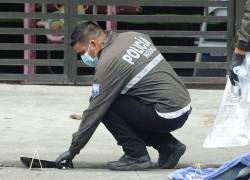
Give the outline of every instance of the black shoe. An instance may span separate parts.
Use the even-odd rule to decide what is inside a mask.
[[[153,167],[153,163],[151,161],[149,156],[147,155],[142,156],[138,158],[135,158],[127,155],[123,155],[118,161],[115,161],[107,163],[107,167],[112,170],[129,171],[143,170],[146,169]]]
[[[186,146],[183,144],[179,142],[175,144],[172,144],[168,145],[168,149],[165,150],[167,151],[163,151],[159,152],[158,166],[161,168],[167,169],[171,169],[175,168],[179,161],[181,157],[185,152],[186,150]]]
[[[126,154],[122,155],[118,160],[119,161],[124,161],[122,160],[126,158]],[[106,164],[108,165],[116,162],[118,161],[111,161]]]

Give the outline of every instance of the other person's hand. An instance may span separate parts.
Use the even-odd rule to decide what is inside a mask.
[[[242,54],[241,54],[234,52],[232,58],[232,65],[231,63],[229,78],[232,85],[235,86],[236,82],[240,81],[239,80],[237,74],[235,74],[233,70],[235,66],[236,67],[239,66],[243,63],[244,59],[245,56]]]

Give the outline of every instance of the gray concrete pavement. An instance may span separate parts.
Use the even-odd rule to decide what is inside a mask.
[[[111,160],[115,160],[122,155],[121,148],[117,146],[113,138],[104,127],[100,125],[90,142],[75,159],[76,170],[63,170],[49,169],[28,171],[20,164],[19,159],[20,155],[32,156],[36,148],[38,150],[42,159],[55,159],[58,154],[68,149],[71,140],[72,134],[78,127],[80,121],[69,119],[70,113],[81,113],[88,105],[88,100],[90,92],[90,87],[60,86],[42,86],[20,85],[12,85],[0,84],[0,138],[0,163],[6,167],[0,167],[0,179],[66,179],[88,179],[92,180],[101,179],[114,179],[125,180],[129,179],[134,180],[165,179],[172,170],[159,170],[136,172],[115,172],[105,169],[105,163]],[[215,114],[223,91],[219,90],[190,90],[192,98],[193,113],[184,127],[174,133],[176,136],[188,146],[188,150],[181,160],[179,167],[200,163],[203,165],[216,164],[220,164],[248,150],[250,146],[246,147],[225,149],[203,149],[202,145],[210,127],[212,126]],[[157,161],[157,154],[152,148],[148,148],[153,161]]]

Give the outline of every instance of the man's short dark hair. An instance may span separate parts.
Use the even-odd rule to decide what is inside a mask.
[[[86,43],[90,40],[93,39],[100,37],[101,33],[102,35],[103,30],[99,25],[94,22],[90,21],[86,21],[88,22],[84,22],[77,25],[71,35],[71,40],[70,45],[73,46],[78,42],[85,44]]]

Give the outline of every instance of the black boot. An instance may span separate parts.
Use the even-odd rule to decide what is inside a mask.
[[[166,148],[160,148],[162,149],[158,150],[159,153],[158,166],[161,168],[167,169],[171,169],[175,168],[179,161],[181,157],[185,152],[186,150],[186,146],[183,144],[179,142],[178,142],[174,144],[170,144],[165,147]]]
[[[153,167],[153,163],[151,161],[149,155],[145,155],[137,158],[126,155],[124,155],[117,161],[115,161],[107,163],[107,167],[112,170],[129,171],[143,170],[146,169]]]

